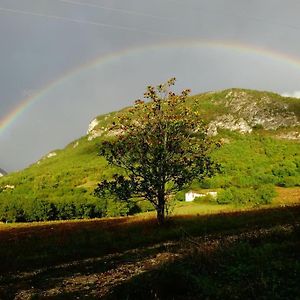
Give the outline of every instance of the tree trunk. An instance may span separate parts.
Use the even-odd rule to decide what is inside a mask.
[[[157,213],[157,217],[158,223],[159,225],[163,225],[165,221],[165,200],[163,195],[161,198],[160,196],[158,200]]]

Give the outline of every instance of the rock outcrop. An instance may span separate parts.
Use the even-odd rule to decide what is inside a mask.
[[[294,133],[280,134],[276,133],[277,138],[286,139],[299,140],[299,136],[297,126],[300,126],[300,121],[297,116],[296,109],[290,107],[288,100],[275,93],[241,89],[229,89],[224,91],[207,93],[199,96],[201,102],[205,96],[209,95],[209,100],[216,108],[218,112],[212,117],[207,119],[208,123],[208,133],[213,136],[218,134],[219,130],[224,129],[233,131],[237,131],[243,134],[251,133],[255,129],[262,129],[270,131],[274,131],[280,128],[288,128],[294,131]],[[115,117],[111,114],[104,116],[100,116],[92,120],[88,126],[87,135],[88,142],[105,135],[112,136],[122,134],[122,130],[118,129],[114,130],[109,130],[109,125],[113,123]],[[139,121],[136,121],[138,127],[140,126]]]
[[[2,177],[6,175],[7,173],[7,172],[0,168],[0,177]]]
[[[265,93],[262,92],[254,96],[251,92],[249,92],[242,90],[230,89],[227,93],[224,98],[218,98],[218,100],[213,100],[215,104],[224,106],[227,111],[227,113],[217,117],[217,118],[209,123],[209,134],[214,135],[218,134],[218,129],[228,129],[234,131],[238,131],[242,133],[250,133],[255,128],[261,128],[267,130],[275,130],[279,128],[290,127],[295,127],[300,125],[300,123],[295,113],[289,109],[289,105],[281,101],[276,101]]]

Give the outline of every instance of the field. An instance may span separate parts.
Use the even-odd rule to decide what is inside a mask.
[[[217,210],[217,205],[186,204],[174,210],[174,214],[164,228],[159,228],[152,214],[142,214],[136,217],[72,221],[0,225],[0,299],[158,299],[241,299],[298,299],[300,295],[298,284],[300,277],[300,233],[299,229],[300,209],[299,188],[278,189],[278,195],[273,205],[256,208],[221,207],[221,212]]]

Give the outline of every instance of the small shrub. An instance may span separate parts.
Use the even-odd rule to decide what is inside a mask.
[[[21,200],[19,199],[14,199],[12,200],[7,200],[2,202],[0,206],[0,217],[2,221],[17,222],[22,222],[26,221],[26,218],[23,204]]]
[[[234,203],[240,205],[240,204],[255,203],[257,202],[257,196],[253,188],[232,188],[233,197],[234,199]]]
[[[220,204],[226,204],[233,203],[233,201],[234,197],[232,192],[231,189],[227,189],[220,191],[218,194],[217,198],[217,202]]]
[[[211,178],[207,178],[203,180],[202,180],[200,184],[200,187],[204,189],[208,189],[212,187],[212,185]]]
[[[300,178],[295,176],[285,176],[287,177],[283,177],[278,183],[279,186],[286,187],[293,187],[300,186]]]
[[[185,201],[185,191],[180,191],[176,193],[175,198],[176,201]]]
[[[85,219],[88,218],[94,218],[97,216],[96,212],[96,208],[95,204],[90,201],[86,199],[82,198],[83,199],[79,199],[73,204],[75,204],[76,212],[76,217]]]
[[[60,201],[56,203],[57,211],[57,215],[58,219],[62,220],[73,219],[76,217],[76,208],[74,204],[74,203],[67,201]]]
[[[56,217],[57,212],[56,208],[54,204],[48,201],[44,200],[35,199],[33,200],[28,200],[24,203],[25,217],[26,221],[41,221],[54,220]]]
[[[274,186],[269,184],[270,185],[264,185],[259,187],[256,191],[257,197],[258,195],[259,204],[269,204],[271,203],[273,198],[276,196],[276,192]]]
[[[120,201],[116,199],[112,198],[111,198],[107,200],[106,212],[105,212],[107,217],[111,217],[126,216],[129,214],[130,208],[130,204],[125,201]]]
[[[145,200],[140,200],[136,202],[136,204],[139,208],[141,213],[142,212],[146,212],[155,210],[152,204]]]

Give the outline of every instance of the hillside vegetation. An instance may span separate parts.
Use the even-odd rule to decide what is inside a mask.
[[[285,98],[273,93],[234,89],[219,92],[207,93],[190,97],[188,105],[199,112],[199,116],[206,121],[210,133],[222,146],[214,151],[213,158],[222,165],[222,172],[214,177],[200,182],[195,181],[188,189],[219,189],[220,195],[216,201],[223,204],[232,203],[239,205],[251,204],[256,205],[269,203],[274,195],[274,186],[291,187],[300,185],[300,149],[299,145],[300,133],[300,100],[291,98]],[[129,203],[119,202],[112,198],[99,199],[94,196],[93,192],[99,181],[105,179],[110,179],[114,171],[107,163],[103,157],[98,156],[98,145],[101,140],[106,139],[109,135],[107,128],[118,114],[127,114],[127,108],[120,111],[97,117],[90,125],[87,135],[69,144],[65,149],[53,151],[26,169],[0,178],[0,220],[19,221],[34,221],[60,219],[85,218],[126,215],[151,210],[150,206],[141,199],[135,199]],[[183,195],[179,193],[175,198],[180,201]]]

